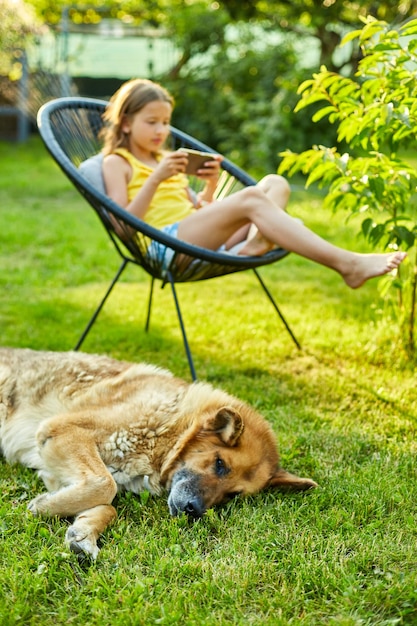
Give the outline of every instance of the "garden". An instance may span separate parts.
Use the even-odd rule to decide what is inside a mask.
[[[295,348],[250,272],[181,288],[179,293],[199,376],[254,405],[270,422],[278,438],[283,467],[319,482],[319,488],[309,494],[264,494],[230,503],[194,523],[182,518],[170,518],[165,498],[137,498],[127,494],[118,496],[118,519],[105,535],[99,558],[93,565],[80,564],[64,547],[65,520],[33,518],[25,506],[43,487],[32,471],[1,464],[1,585],[0,620],[2,624],[252,624],[414,624],[417,598],[415,570],[416,517],[415,434],[417,395],[414,366],[378,348],[377,329],[383,308],[376,280],[355,291],[348,290],[337,274],[292,255],[262,272],[303,347]],[[24,146],[0,144],[0,254],[1,258],[0,321],[2,345],[48,350],[71,350],[95,305],[119,263],[97,218],[55,166],[37,137]],[[150,332],[144,330],[149,278],[133,267],[113,294],[83,347],[86,351],[134,361],[147,361],[170,368],[176,375],[190,379],[170,292],[157,291]],[[367,251],[367,244],[358,240],[354,220],[341,228],[340,217],[329,218],[321,194],[295,192],[289,210],[331,241]]]
[[[381,280],[373,279],[357,290],[349,290],[336,273],[292,254],[260,271],[302,346],[296,348],[250,271],[177,288],[199,378],[238,396],[264,415],[277,435],[283,468],[316,481],[319,488],[307,493],[266,492],[231,502],[208,512],[198,521],[169,516],[166,498],[122,493],[117,496],[118,520],[104,533],[97,561],[80,560],[63,545],[67,520],[32,517],[26,506],[44,487],[33,471],[0,461],[0,623],[5,626],[180,624],[186,626],[218,625],[387,626],[417,623],[415,434],[417,419],[416,359],[414,331],[416,214],[414,192],[415,89],[409,55],[414,54],[415,23],[405,33],[407,47],[381,21],[369,20],[353,34],[363,47],[363,76],[346,80],[335,71],[318,70],[310,81],[301,83],[299,108],[306,116],[312,104],[319,123],[327,115],[345,150],[320,147],[281,154],[280,167],[291,176],[294,190],[287,210],[333,244],[362,252],[387,248],[408,250],[405,271]],[[59,351],[72,349],[119,264],[114,249],[96,216],[51,159],[36,132],[24,143],[0,142],[0,333],[3,346]],[[187,380],[191,379],[169,287],[155,291],[151,328],[145,332],[149,277],[138,268],[128,267],[83,345],[83,350],[136,362],[152,362]],[[360,91],[370,74],[390,97],[378,104],[386,117],[371,116],[378,94]],[[379,70],[385,63],[391,72],[372,73],[371,56]],[[361,133],[351,130],[362,121]]]

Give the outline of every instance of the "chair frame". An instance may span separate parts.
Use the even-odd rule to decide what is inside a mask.
[[[197,379],[193,358],[187,336],[175,283],[205,280],[219,276],[251,269],[297,348],[301,346],[279,308],[274,298],[259,273],[258,268],[279,261],[289,254],[285,249],[274,249],[262,256],[239,256],[195,246],[170,236],[124,210],[85,178],[78,169],[80,163],[99,152],[101,147],[98,135],[102,125],[101,116],[107,105],[107,101],[81,97],[66,97],[53,100],[40,107],[37,120],[39,132],[49,153],[76,188],[96,212],[121,258],[121,263],[107,290],[75,346],[75,351],[80,348],[112,291],[128,264],[132,263],[141,267],[152,276],[148,300],[145,330],[149,331],[155,281],[160,280],[163,288],[166,283],[170,284],[192,379]],[[162,271],[160,266],[148,260],[136,240],[122,238],[114,225],[114,221],[126,232],[135,231],[135,237],[159,242],[174,251],[174,258],[167,271]],[[257,184],[255,180],[229,160],[225,158],[220,165],[227,179],[244,187]],[[178,145],[203,151],[214,152],[211,148],[175,127],[171,127],[171,135]],[[193,259],[193,273],[180,272],[175,264],[176,256],[185,254]],[[87,133],[87,125],[94,136],[91,142],[84,141],[83,132]]]

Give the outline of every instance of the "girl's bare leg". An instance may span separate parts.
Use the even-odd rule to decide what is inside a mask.
[[[247,224],[234,233],[226,242],[225,245],[226,250],[229,250],[238,244],[243,243],[247,238],[251,236],[250,232],[253,225]],[[256,228],[255,226],[255,231],[258,232]]]
[[[257,187],[261,189],[265,194],[275,205],[285,211],[290,198],[291,190],[289,183],[285,178],[279,175],[267,175],[257,183]]]
[[[214,202],[195,212],[180,223],[178,233],[179,238],[190,243],[215,250],[226,241],[239,229],[251,223],[255,224],[263,237],[274,244],[337,271],[349,287],[357,288],[370,278],[388,273],[399,266],[407,254],[401,252],[382,254],[359,254],[334,246],[314,233],[300,222],[295,220],[273,202],[259,186],[249,187],[218,202]]]
[[[286,179],[278,175],[269,175],[260,180],[257,185],[273,203],[276,207],[285,210],[287,206],[291,192],[290,187]],[[256,227],[252,227],[247,236],[248,242],[239,250],[238,255],[259,256],[274,248],[276,245],[261,234]]]

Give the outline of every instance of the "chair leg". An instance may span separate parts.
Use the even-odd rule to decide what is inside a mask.
[[[126,266],[128,261],[124,258],[110,285],[96,310],[87,325],[81,336],[74,349],[76,352],[80,348],[82,344],[90,330],[104,305],[113,288],[120,277]]]
[[[148,306],[146,322],[145,327],[145,332],[148,332],[150,324],[151,310],[152,305],[154,288],[155,279],[152,275],[151,280],[151,282],[148,301]]]
[[[182,316],[178,299],[173,278],[170,272],[167,273],[167,278],[171,286],[173,296],[176,308],[178,318],[182,334],[184,346],[188,361],[192,379],[193,381],[197,381],[197,377],[190,348],[189,345]]]
[[[254,268],[253,270],[259,282],[263,289],[273,306],[284,325],[286,329],[291,337],[297,348],[301,350],[301,346],[291,329],[283,315],[279,309],[272,295],[269,290],[266,286],[258,271]]]

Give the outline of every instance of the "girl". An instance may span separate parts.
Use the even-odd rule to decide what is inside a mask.
[[[205,181],[205,187],[194,201],[189,193],[187,177],[184,173],[188,162],[187,154],[180,150],[173,152],[164,151],[163,146],[169,134],[169,127],[174,104],[172,96],[161,86],[149,80],[135,79],[124,84],[113,96],[105,113],[103,173],[108,196],[128,211],[152,225],[188,243],[215,250],[224,244],[227,250],[241,241],[239,254],[260,255],[277,245],[337,271],[349,287],[357,288],[370,278],[383,275],[397,268],[406,256],[405,252],[360,254],[339,248],[322,239],[285,211],[290,195],[289,185],[282,177],[275,175],[266,176],[255,186],[246,188],[218,201],[212,198],[218,179],[222,157],[218,154],[198,171],[198,177]],[[247,238],[251,224],[255,227],[254,232]]]

